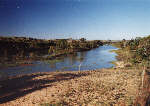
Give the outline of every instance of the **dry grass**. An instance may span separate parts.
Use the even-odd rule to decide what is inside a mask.
[[[137,93],[140,88],[141,81],[141,77],[138,70],[116,69],[100,69],[102,70],[80,72],[65,72],[51,73],[33,78],[32,80],[37,80],[46,78],[49,80],[55,79],[55,78],[59,80],[48,83],[45,83],[46,87],[27,94],[25,95],[4,103],[0,104],[0,106],[39,106],[37,105],[47,106],[49,103],[53,106],[61,105],[74,106],[80,106],[78,105],[87,106],[105,106],[109,105],[112,106],[117,105],[117,106],[122,104],[128,106],[128,105],[132,105],[137,95]]]

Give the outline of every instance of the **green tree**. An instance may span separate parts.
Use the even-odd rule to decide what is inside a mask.
[[[85,42],[87,40],[85,38],[81,38],[80,40],[81,42]]]

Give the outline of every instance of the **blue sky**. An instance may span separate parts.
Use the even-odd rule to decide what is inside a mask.
[[[149,23],[150,15],[150,1],[146,0],[11,0],[0,0],[0,35],[7,36],[24,36],[31,37],[48,39],[61,38],[79,38],[84,37],[90,40],[97,39],[124,39],[122,38],[129,39],[134,38],[137,36],[144,36],[150,34],[150,21]]]

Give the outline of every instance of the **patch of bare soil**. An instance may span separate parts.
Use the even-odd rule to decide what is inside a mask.
[[[126,105],[127,106],[132,105],[138,94],[139,88],[140,90],[141,80],[141,75],[139,71],[138,70],[112,69],[101,69],[99,70],[88,71],[80,72],[67,72],[45,73],[41,73],[21,76],[15,77],[8,80],[2,81],[0,82],[1,86],[0,91],[0,106],[38,106],[42,104],[43,105],[47,103],[50,104],[60,104],[70,106],[77,106],[81,105],[86,106],[106,106],[104,105],[117,106],[122,106]]]

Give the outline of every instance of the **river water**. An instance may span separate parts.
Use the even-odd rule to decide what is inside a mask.
[[[37,61],[33,62],[33,65],[25,66],[10,67],[10,68],[0,70],[0,72],[1,72],[8,75],[9,76],[19,75],[22,74],[26,74],[40,72],[44,72],[61,71],[75,71],[82,70],[80,71],[89,70],[93,70],[103,68],[110,68],[114,66],[115,65],[111,64],[111,61],[115,61],[116,60],[116,56],[117,54],[113,52],[109,52],[112,50],[116,50],[117,48],[110,45],[103,45],[105,46],[101,46],[98,48],[93,49],[89,51],[82,52],[78,52],[73,54],[69,54],[65,56],[60,57],[54,60],[42,61]]]

